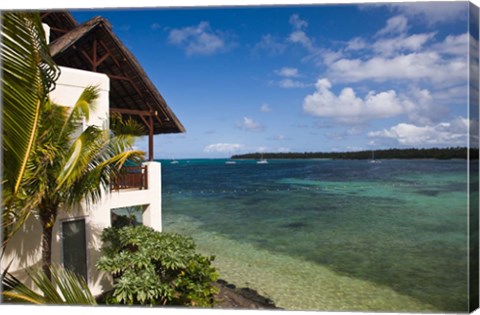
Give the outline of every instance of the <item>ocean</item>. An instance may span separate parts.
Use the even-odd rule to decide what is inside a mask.
[[[270,298],[280,307],[290,310],[359,311],[466,312],[468,305],[468,259],[467,162],[460,160],[384,160],[380,163],[370,163],[364,160],[270,160],[268,164],[259,164],[251,160],[239,160],[234,164],[226,164],[226,159],[191,159],[172,164],[167,160],[162,161],[163,230],[167,232],[175,232],[190,236],[195,240],[199,253],[216,256],[214,264],[222,278],[241,287],[249,287]]]

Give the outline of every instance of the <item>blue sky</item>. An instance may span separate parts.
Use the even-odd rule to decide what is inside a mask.
[[[384,148],[466,146],[467,138],[468,13],[468,3],[434,3],[367,4],[225,8],[160,9],[120,9],[72,11],[79,23],[101,14],[110,21],[115,32],[137,58],[160,92],[186,128],[186,134],[155,135],[155,158],[227,157],[237,153],[371,150]],[[147,146],[147,139],[141,139],[137,145],[144,150]]]

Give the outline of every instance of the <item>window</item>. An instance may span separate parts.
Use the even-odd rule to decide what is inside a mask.
[[[80,220],[67,221],[62,223],[63,264],[65,268],[70,270],[87,279],[87,257],[86,252],[87,248],[86,239],[86,232],[85,219],[78,219]]]
[[[143,224],[142,216],[146,206],[144,205],[135,206],[118,208],[111,209],[111,226],[119,228],[126,226],[135,226]]]

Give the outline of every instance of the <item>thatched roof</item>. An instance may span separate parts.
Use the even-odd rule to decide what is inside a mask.
[[[123,116],[130,116],[141,123],[146,124],[145,116],[135,114],[139,112],[153,114],[154,134],[185,132],[185,129],[151,81],[137,60],[113,32],[110,22],[102,17],[96,17],[82,24],[78,25],[73,17],[67,12],[51,12],[42,14],[43,21],[51,27],[52,41],[50,45],[51,55],[60,66],[64,66],[107,74],[110,78],[111,83],[110,90],[110,109],[120,109]]]
[[[47,24],[50,28],[50,40],[51,42],[64,35],[64,34],[78,26],[77,22],[69,12],[63,11],[46,11],[41,14],[42,22]]]

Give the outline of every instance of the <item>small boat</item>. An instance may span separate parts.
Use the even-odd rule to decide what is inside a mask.
[[[225,164],[232,165],[232,164],[236,164],[236,161],[230,160],[229,160],[225,162]]]
[[[171,164],[179,164],[179,161],[177,160],[172,156],[170,163]]]
[[[256,162],[258,164],[268,164],[268,160],[267,160],[263,158],[263,153],[261,156],[261,159]]]
[[[372,150],[372,159],[368,162],[373,164],[374,163],[381,163],[381,161],[377,160],[375,160],[374,150],[373,152]]]

